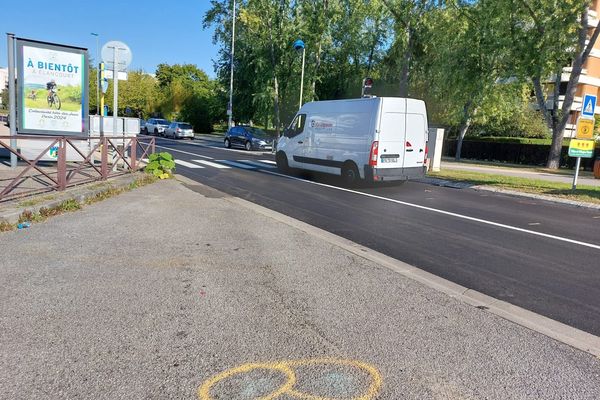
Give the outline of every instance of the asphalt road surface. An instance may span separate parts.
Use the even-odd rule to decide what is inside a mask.
[[[157,139],[158,150],[171,151],[177,160],[177,173],[227,193],[253,202],[319,227],[464,286],[524,308],[596,335],[600,335],[600,211],[580,208],[470,189],[453,189],[412,182],[401,185],[389,184],[350,190],[343,187],[336,177],[299,173],[288,176],[277,173],[271,153],[222,148],[218,142],[202,141],[180,141]]]

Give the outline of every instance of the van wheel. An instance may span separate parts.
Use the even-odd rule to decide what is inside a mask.
[[[348,162],[344,164],[341,170],[341,176],[343,181],[345,185],[350,186],[356,186],[360,179],[359,170],[353,162]]]
[[[229,139],[226,138],[224,141],[224,146],[227,148],[231,148],[231,144]]]
[[[284,173],[289,171],[289,167],[287,157],[284,152],[278,152],[276,158],[276,164],[277,168],[279,171]]]

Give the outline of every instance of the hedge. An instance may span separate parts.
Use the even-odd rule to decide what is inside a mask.
[[[545,166],[550,149],[550,145],[518,143],[510,143],[504,142],[464,140],[461,154],[461,158],[477,160],[493,161],[536,166]],[[560,166],[567,168],[574,168],[576,159],[568,156],[568,145],[563,144],[561,153]],[[442,154],[447,157],[455,157],[456,153],[456,139],[449,139],[444,141],[443,151]],[[595,157],[600,157],[600,148],[596,146],[594,158],[582,159],[581,164],[585,170],[593,170],[593,165]]]

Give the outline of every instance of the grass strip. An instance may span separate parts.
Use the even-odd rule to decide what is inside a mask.
[[[81,209],[83,205],[90,205],[117,195],[154,182],[158,179],[152,175],[147,174],[130,183],[127,187],[119,188],[109,187],[93,196],[86,199],[85,202],[81,203],[74,199],[69,199],[62,202],[58,205],[53,207],[42,207],[36,213],[28,210],[24,211],[20,216],[17,224],[11,224],[4,221],[0,221],[0,232],[5,232],[17,229],[18,224],[24,222],[37,223],[46,221],[48,218]]]
[[[576,191],[572,191],[571,184],[534,179],[491,174],[460,170],[452,170],[449,169],[438,172],[427,174],[430,177],[468,183],[475,185],[485,185],[518,191],[528,193],[544,195],[559,198],[589,203],[600,204],[600,187],[581,185],[577,187]]]

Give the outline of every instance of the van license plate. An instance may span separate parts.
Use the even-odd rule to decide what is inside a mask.
[[[394,163],[398,162],[398,158],[389,158],[385,157],[387,158],[382,158],[381,161],[383,163]]]

